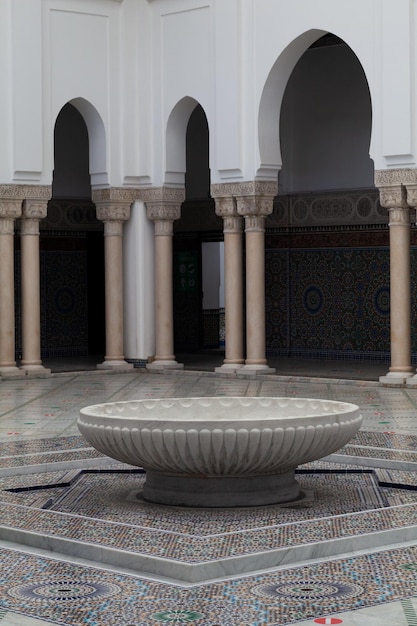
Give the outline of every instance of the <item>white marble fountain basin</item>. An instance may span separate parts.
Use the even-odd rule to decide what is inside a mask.
[[[146,469],[146,481],[143,494],[145,499],[165,504],[193,506],[247,506],[291,501],[300,497],[298,484],[294,477],[294,471],[297,466],[323,457],[339,449],[349,441],[360,428],[362,418],[357,405],[330,400],[271,397],[198,397],[192,398],[152,399],[108,403],[91,406],[81,409],[78,424],[80,432],[93,447],[110,457]]]

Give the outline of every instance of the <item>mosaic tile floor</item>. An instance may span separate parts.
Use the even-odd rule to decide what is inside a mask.
[[[293,380],[278,376],[239,379],[220,377],[207,372],[173,372],[162,375],[137,371],[125,374],[91,372],[59,374],[48,379],[0,380],[0,626],[39,626],[47,624],[109,626],[149,626],[194,623],[198,626],[275,626],[287,624],[417,625],[417,389],[383,388],[374,382],[297,378]],[[88,404],[123,399],[198,395],[265,395],[327,398],[358,403],[364,416],[363,429],[344,449],[324,460],[301,467],[297,477],[307,498],[299,503],[281,507],[204,510],[168,508],[144,502],[140,495],[144,479],[143,473],[104,458],[89,447],[79,435],[76,425],[79,408]],[[145,574],[148,559],[173,565],[165,573]],[[197,566],[201,580],[181,579],[182,567]]]

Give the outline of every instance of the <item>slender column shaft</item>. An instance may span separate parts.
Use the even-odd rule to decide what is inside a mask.
[[[14,225],[15,219],[21,216],[22,208],[22,200],[11,200],[1,197],[0,202],[0,322],[0,373],[3,375],[12,375],[19,373],[15,359],[15,311],[14,288]]]
[[[242,254],[242,232],[227,232],[225,229],[224,236],[225,280],[225,358],[224,363],[242,364],[244,362],[243,353],[243,277]]]
[[[106,351],[104,362],[98,365],[98,369],[129,369],[134,367],[125,361],[124,354],[123,300],[124,296],[123,285],[123,223],[130,218],[130,203],[106,197],[96,201],[98,219],[104,222],[105,284],[105,310],[106,332]],[[118,189],[102,190],[102,195],[117,195]]]
[[[13,226],[14,220],[0,218],[0,257],[1,261],[0,266],[0,368],[16,366],[15,357],[15,334],[14,303],[14,255]]]
[[[155,222],[155,285],[156,289],[155,294],[156,316],[156,361],[175,361],[174,350],[173,325],[173,295],[172,274],[173,268],[172,253],[172,234],[162,234],[170,229],[167,223]]]
[[[410,230],[409,209],[390,209],[390,295],[391,317],[391,372],[412,372],[411,361],[411,333],[410,310]]]
[[[266,365],[265,348],[265,278],[264,255],[264,233],[263,224],[264,218],[256,217],[246,217],[246,224],[246,327],[247,357],[245,363],[249,365]]]
[[[104,226],[105,274],[105,308],[106,330],[106,350],[105,361],[123,361],[123,276],[122,239],[122,224],[119,222],[107,221]]]
[[[235,369],[241,367],[244,363],[243,330],[243,263],[242,258],[243,218],[237,215],[235,199],[231,197],[215,197],[216,207],[216,213],[223,218],[224,229],[224,274],[225,296],[225,358],[222,366],[217,370],[228,369]]]
[[[21,224],[21,273],[22,295],[22,357],[21,368],[29,371],[36,370],[43,370],[41,359],[40,314],[40,269],[39,246],[39,221],[45,217],[47,212],[47,203],[25,200],[23,208],[23,218]]]
[[[380,381],[385,383],[396,382],[403,382],[412,376],[411,355],[411,288],[410,265],[410,211],[407,205],[405,188],[400,184],[380,186],[380,197],[381,205],[387,208],[389,213],[390,261],[390,326],[391,364],[387,375],[380,377]]]
[[[147,216],[154,222],[155,246],[155,353],[154,361],[146,366],[150,369],[179,369],[184,366],[176,361],[174,353],[173,291],[173,248],[172,244],[173,234],[173,222],[180,218],[180,203],[166,202],[161,197],[157,202],[147,202]],[[159,191],[163,195],[164,189]],[[174,195],[177,190],[173,190]]]
[[[274,370],[268,367],[266,358],[265,295],[265,217],[273,211],[273,196],[270,192],[277,188],[274,184],[264,184],[256,182],[250,185],[253,189],[251,195],[237,197],[237,213],[245,217],[246,267],[246,357],[244,371],[255,370],[273,372]]]

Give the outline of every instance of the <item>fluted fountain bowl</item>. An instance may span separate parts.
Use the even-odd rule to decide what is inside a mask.
[[[143,493],[145,499],[159,503],[175,505],[213,507],[262,505],[296,500],[300,495],[294,472],[297,466],[323,457],[339,449],[349,441],[360,428],[362,418],[356,405],[330,400],[271,397],[197,397],[191,398],[152,399],[108,403],[91,406],[81,409],[78,424],[80,432],[93,447],[110,457],[146,469],[146,480]]]

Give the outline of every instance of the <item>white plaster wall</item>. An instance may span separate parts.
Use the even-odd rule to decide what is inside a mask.
[[[12,144],[13,140],[12,125],[12,100],[10,96],[12,89],[12,71],[11,48],[11,0],[4,0],[0,5],[0,75],[2,79],[0,83],[0,135],[1,139],[0,156],[0,183],[7,183],[11,181],[12,177]]]
[[[164,184],[175,185],[183,185],[185,168],[185,133],[189,116],[197,103],[202,106],[207,117],[210,130],[212,130],[211,108],[212,48],[210,43],[212,35],[210,2],[195,0],[159,0],[152,3],[153,96],[153,125],[154,169],[153,184],[157,186]],[[177,121],[171,127],[175,135],[170,142],[175,145],[175,152],[167,146],[167,129],[168,121],[173,111],[185,97],[188,101],[177,112]]]
[[[153,110],[152,78],[153,72],[152,65],[153,61],[151,29],[151,13],[147,0],[124,0],[120,6],[121,14],[121,28],[123,35],[121,39],[121,89],[120,100],[121,110],[115,114],[122,122],[122,183],[131,186],[151,185],[153,181],[152,154],[154,149],[152,140]]]
[[[42,141],[43,119],[43,108],[44,104],[42,86],[42,0],[22,0],[11,4],[11,29],[12,37],[11,41],[12,61],[12,90],[11,88],[13,117],[12,126],[12,174],[14,182],[27,183],[41,182],[43,170],[43,148]]]

